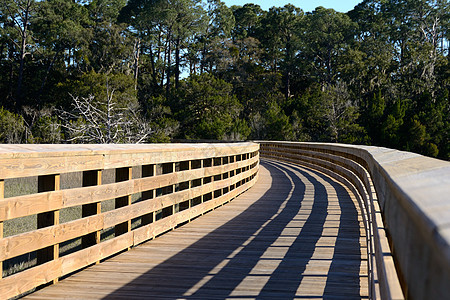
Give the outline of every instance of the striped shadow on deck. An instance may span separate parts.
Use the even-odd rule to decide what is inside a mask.
[[[60,282],[29,295],[27,299],[180,299],[289,299],[298,298],[359,299],[368,297],[367,262],[364,246],[365,237],[356,200],[348,189],[323,174],[295,165],[266,160],[262,160],[258,182],[251,189],[228,204],[154,240],[141,245],[102,263],[88,268]]]

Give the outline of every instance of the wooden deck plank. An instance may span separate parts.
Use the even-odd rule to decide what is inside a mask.
[[[60,282],[29,295],[26,299],[103,299],[126,298],[166,299],[283,298],[315,298],[325,296],[338,299],[367,298],[368,290],[366,252],[364,242],[365,238],[356,200],[346,187],[321,174],[298,166],[268,161],[262,163],[258,182],[254,187],[228,204],[154,240],[141,245],[98,265],[93,266]]]

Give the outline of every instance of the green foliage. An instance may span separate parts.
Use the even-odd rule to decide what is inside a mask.
[[[63,138],[61,130],[61,125],[59,121],[56,116],[41,116],[33,125],[31,128],[32,138],[32,143],[45,144],[60,144]]]
[[[119,73],[113,74],[98,73],[94,71],[91,71],[83,74],[77,79],[69,79],[65,82],[58,85],[59,91],[61,95],[61,99],[59,99],[58,105],[68,109],[72,102],[72,96],[85,98],[92,96],[97,99],[106,99],[109,93],[113,92],[118,105],[123,108],[137,103],[137,96],[134,87],[134,82],[133,77],[128,75]]]
[[[6,110],[2,107],[0,107],[0,143],[14,144],[23,143],[26,139],[25,137],[26,133],[26,129],[23,117],[19,115],[10,112]]]
[[[330,137],[333,142],[352,143],[359,143],[363,142],[364,130],[357,122],[359,116],[358,107],[354,105],[346,85],[340,82],[339,81],[336,85],[326,86],[324,95],[325,99],[323,100],[325,116]]]
[[[71,103],[71,107],[60,111],[60,115],[64,124],[63,126],[67,141],[85,143],[133,143],[146,141],[149,137],[151,129],[148,123],[143,120],[139,104],[136,97],[136,92],[133,88],[134,82],[132,77],[122,74],[99,74],[94,72],[90,72],[82,75],[80,79],[75,81],[67,81],[61,88],[69,90],[69,94],[72,99]]]
[[[323,103],[324,96],[319,86],[312,86],[302,95],[293,99],[288,107],[289,110],[297,111],[302,122],[302,127],[305,128],[305,133],[310,140],[320,141],[331,140],[325,136],[327,131],[326,121],[324,117],[326,113]]]
[[[381,124],[383,123],[383,119],[385,115],[386,103],[385,99],[382,94],[380,89],[376,92],[372,94],[374,95],[365,103],[364,120],[368,129],[368,133],[373,143],[377,145],[381,145]]]
[[[270,102],[267,109],[263,115],[263,119],[265,120],[265,135],[264,139],[271,140],[293,140],[293,133],[292,126],[289,121],[289,117],[283,112],[276,102]]]
[[[171,138],[176,135],[180,126],[179,122],[175,120],[169,104],[163,96],[158,96],[156,97],[152,97],[146,101],[145,105],[146,109],[146,117],[150,122],[150,126],[153,132],[149,139],[149,142],[156,143],[166,143],[170,142]]]
[[[85,26],[90,23],[87,9],[71,1],[57,0],[48,0],[39,3],[37,10],[37,15],[32,25],[35,38],[39,39],[41,45],[51,51],[59,52],[74,47],[86,46],[87,38],[89,33]]]
[[[244,39],[248,37],[256,37],[262,18],[265,16],[266,12],[262,10],[260,6],[250,3],[243,6],[234,6],[231,8],[235,19],[235,25],[233,29],[233,40],[239,40]]]
[[[450,4],[446,1],[420,0],[416,1],[378,0],[364,0],[347,14],[320,7],[309,13],[290,4],[265,11],[255,4],[228,7],[220,0],[85,0],[74,1],[54,0],[2,0],[0,4],[0,100],[4,142],[33,142],[37,143],[78,142],[130,142],[133,135],[146,142],[170,142],[172,138],[240,140],[250,138],[371,144],[413,151],[450,160],[450,130],[449,91],[450,87],[449,36]],[[113,111],[95,127],[81,109],[73,106],[77,101],[89,110],[98,109],[99,114]],[[92,128],[111,133],[86,140]],[[86,132],[67,131],[78,127],[85,128]],[[111,130],[113,123],[117,137],[112,139]]]
[[[409,121],[409,125],[408,136],[409,136],[407,144],[411,151],[416,151],[416,152],[420,151],[424,144],[425,144],[426,136],[426,126],[422,124],[421,123],[417,118],[417,116],[414,117],[414,118]]]
[[[220,140],[245,135],[247,131],[241,119],[237,125],[236,123],[242,110],[242,105],[238,102],[236,97],[232,93],[232,85],[207,73],[201,75],[189,77],[183,84],[179,96],[180,100],[178,106],[185,108],[178,113],[177,118],[184,129],[183,137],[189,139],[209,139]]]
[[[404,123],[404,119],[406,110],[406,104],[402,101],[396,101],[392,108],[389,110],[390,112],[382,124],[381,129],[381,137],[384,142],[385,146],[396,148],[401,147],[401,133],[400,131]]]
[[[348,49],[355,29],[357,25],[345,14],[337,12],[331,9],[326,9],[319,6],[316,10],[306,16],[303,27],[305,28],[302,34],[302,38],[307,42],[302,45],[301,53],[301,57],[307,61],[306,68],[316,79],[320,84],[332,84],[339,80],[339,75],[344,64],[343,58],[345,53]]]

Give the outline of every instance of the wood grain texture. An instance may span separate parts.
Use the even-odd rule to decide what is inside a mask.
[[[13,197],[5,199],[0,199],[0,221],[26,216],[73,206],[89,204],[126,196],[132,194],[159,188],[181,182],[225,173],[257,162],[259,158],[255,157],[247,161],[242,161],[225,165],[208,168],[197,169],[155,176],[124,181],[116,183],[63,190]]]
[[[5,299],[22,294],[37,286],[45,284],[82,268],[114,254],[129,247],[133,244],[133,234],[130,232],[102,243],[56,259],[5,278],[0,281],[0,295]]]
[[[10,258],[50,246],[54,244],[58,244],[93,232],[98,231],[104,228],[102,215],[96,215],[65,223],[43,228],[33,231],[0,239],[0,260],[5,260]]]
[[[4,197],[4,180],[0,179],[0,202]],[[0,242],[3,238],[4,234],[4,225],[3,221],[0,221]],[[0,259],[0,271],[1,269],[0,277],[0,281],[3,277],[3,259]],[[0,246],[0,250],[1,252],[1,248]]]
[[[53,175],[48,175],[38,176],[38,192],[45,192],[55,190],[60,190],[60,174],[55,174]],[[37,264],[39,265],[53,260],[57,260],[59,256],[59,243],[52,243],[48,247],[42,248],[36,251]],[[55,210],[37,214],[37,225],[38,229],[42,228],[55,226],[59,225],[59,218],[60,214],[59,210]],[[59,278],[53,278],[55,284]]]
[[[82,186],[92,186],[101,185],[102,179],[102,170],[94,170],[92,171],[84,171],[82,174]],[[82,237],[82,248],[86,248],[93,245],[100,243],[101,238],[101,234],[100,230],[96,230],[98,231],[88,233]],[[84,218],[89,216],[101,214],[101,202],[86,204],[82,206],[82,217]]]
[[[371,282],[371,288],[370,295],[375,299],[404,299],[404,294],[399,279],[398,273],[394,263],[393,256],[388,240],[378,201],[378,197],[370,174],[363,165],[367,167],[367,162],[363,160],[354,153],[351,152],[352,148],[341,151],[343,149],[334,149],[328,145],[323,149],[318,144],[316,149],[311,145],[306,145],[306,148],[313,151],[304,151],[297,148],[303,148],[304,144],[280,143],[276,143],[273,145],[263,146],[262,156],[303,165],[323,172],[343,182],[348,181],[347,185],[355,189],[354,193],[358,195],[360,208],[364,212],[363,219],[365,229],[368,234],[368,242],[367,253],[373,260],[368,262],[369,268],[369,282]]]
[[[25,293],[30,290],[37,286],[45,284],[61,276],[61,260],[53,260],[46,263],[4,278],[0,282],[0,294],[2,298],[6,299]],[[17,284],[18,281],[21,284]]]
[[[258,145],[245,143],[229,145],[198,145],[166,147],[159,147],[93,146],[87,153],[85,146],[52,147],[45,145],[30,148],[17,146],[15,154],[12,148],[0,146],[0,169],[3,160],[10,160],[16,175],[38,175],[38,194],[26,195],[4,199],[0,198],[0,228],[2,221],[30,215],[38,215],[38,229],[33,231],[4,238],[0,235],[0,261],[36,251],[38,265],[5,278],[0,285],[0,295],[5,298],[16,296],[40,285],[51,282],[56,283],[60,277],[88,266],[170,230],[227,202],[253,185],[257,178],[259,156],[257,155]],[[60,175],[56,171],[69,171],[83,171],[82,187],[60,190]],[[59,209],[81,205],[82,218],[59,225]],[[59,243],[82,237],[82,249],[59,258]],[[101,185],[102,170],[109,167],[115,168],[115,183]],[[114,238],[100,242],[100,231],[115,226]],[[101,213],[101,201],[115,199],[115,209]],[[143,177],[133,179],[132,166],[144,164]],[[142,227],[132,231],[132,221],[141,218]],[[132,204],[132,194],[142,193],[143,199]],[[207,202],[191,207],[191,199],[200,198]],[[189,200],[188,210],[177,211],[181,202],[185,206]],[[163,209],[163,219],[157,221],[155,215]],[[3,169],[0,173],[5,179],[12,175]],[[97,161],[90,164],[84,164],[88,157]],[[211,161],[207,168],[202,167],[204,161]],[[201,184],[204,178],[210,178],[209,183]],[[171,191],[168,195],[161,196],[158,189],[165,193]],[[21,159],[22,166],[13,167]],[[194,187],[193,181],[201,183]],[[187,153],[179,153],[182,148]],[[11,153],[3,151],[10,148]],[[50,174],[44,169],[52,170]]]
[[[232,193],[239,196],[229,203],[187,224],[104,262],[71,276],[57,284],[31,294],[25,299],[110,299],[118,298],[167,299],[192,299],[257,298],[268,299],[323,298],[359,299],[368,297],[367,258],[363,222],[358,210],[357,200],[348,188],[321,173],[298,166],[266,161],[260,169],[258,182],[247,192],[240,194],[245,186],[238,187],[224,196]],[[140,243],[139,234],[148,238],[179,221],[191,217],[186,210],[134,231],[134,241]],[[202,205],[208,208],[218,205],[224,200],[222,196],[193,207],[191,213]]]
[[[40,249],[72,239],[102,230],[166,207],[188,200],[213,191],[217,188],[217,181],[200,187],[140,202],[127,206],[81,219],[40,229],[22,234],[0,239],[0,260],[5,260],[23,254]],[[240,174],[227,181],[229,185],[233,184],[257,172],[257,168]],[[213,203],[208,205],[200,206],[193,212],[189,218],[193,218],[215,207]],[[238,192],[242,192],[245,187],[233,191],[220,198],[220,202],[217,206],[236,196]],[[158,231],[157,235],[164,232]],[[152,235],[146,237],[148,240]],[[169,227],[164,230],[171,229]],[[188,219],[179,222],[187,221]],[[143,241],[141,237],[140,242]]]
[[[95,170],[133,166],[192,160],[235,155],[259,150],[259,145],[254,143],[234,143],[232,144],[162,144],[130,145],[0,145],[0,179],[21,177],[45,175],[90,170]]]

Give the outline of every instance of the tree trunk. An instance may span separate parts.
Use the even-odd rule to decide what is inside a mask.
[[[23,32],[22,37],[20,53],[20,59],[18,77],[17,87],[16,94],[16,111],[17,113],[20,109],[22,105],[22,99],[23,97],[22,92],[23,94],[22,87],[23,79],[24,67],[26,52],[26,40],[27,38],[26,23],[25,23]]]
[[[166,84],[166,98],[169,99],[170,94],[171,76],[171,32],[169,28],[168,36],[168,40],[167,59],[167,72],[166,79],[167,77]]]
[[[205,72],[206,56],[206,51],[207,53],[206,45],[206,41],[203,45],[202,54],[202,58],[200,64],[200,74],[203,74],[204,70]]]
[[[292,47],[290,42],[290,38],[288,36],[286,44],[285,63],[286,63],[285,84],[285,97],[287,101],[290,98],[291,94],[290,88],[291,80],[291,76],[292,56]]]
[[[291,84],[290,80],[291,74],[289,70],[287,70],[286,75],[286,84],[285,97],[287,101],[291,96],[290,84]]]
[[[176,59],[175,74],[175,89],[178,89],[179,85],[180,73],[180,40],[179,36],[176,40],[175,59]]]
[[[28,54],[26,50],[28,34],[28,25],[31,8],[33,1],[28,0],[23,7],[19,7],[24,10],[22,11],[23,15],[22,23],[23,28],[20,28],[19,30],[21,34],[20,57],[19,69],[17,85],[16,96],[16,112],[19,112],[22,106],[23,98],[23,78],[25,63],[25,58],[27,54]],[[21,24],[17,23],[19,27]]]
[[[149,47],[150,55],[151,65],[152,79],[154,87],[157,87],[158,85],[156,71],[155,62],[155,58],[153,52],[153,48],[151,44],[150,45],[150,49]]]
[[[332,71],[333,73],[332,66],[332,50],[331,46],[330,46],[327,51],[327,58],[326,62],[327,74],[327,79],[326,81],[328,85],[331,85],[332,83]]]
[[[161,33],[158,38],[159,39],[158,46],[158,60],[161,60],[161,56],[163,55],[163,66],[161,69],[161,80],[160,85],[162,89],[164,86],[164,82],[166,71],[165,65],[167,61],[168,43],[168,38],[165,42],[165,44],[163,47],[161,43],[162,37]],[[163,48],[164,51],[160,50]],[[164,52],[163,54],[161,53]]]
[[[2,43],[0,46],[0,61],[3,61],[4,60],[4,56],[3,54],[6,47],[5,44],[7,43]]]
[[[135,42],[134,51],[134,59],[135,61],[134,66],[134,70],[135,90],[137,90],[138,76],[139,68],[140,52],[141,46],[141,42],[140,38],[137,38]]]
[[[14,64],[12,60],[10,60],[9,65],[9,83],[7,99],[8,98],[14,100],[11,102],[14,102],[15,101],[14,96]],[[9,50],[9,57],[14,57],[14,46],[10,44],[9,47],[8,52]],[[13,108],[15,109],[16,105],[16,103],[12,103],[10,109]]]

